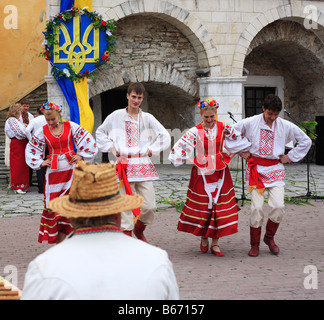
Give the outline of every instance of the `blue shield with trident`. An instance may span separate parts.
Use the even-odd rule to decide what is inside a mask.
[[[84,74],[85,72],[90,73],[96,69],[101,60],[107,53],[107,32],[95,27],[87,13],[82,15],[75,15],[74,18],[67,22],[62,21],[60,25],[60,32],[55,35],[55,41],[53,50],[53,54],[51,57],[51,63],[57,68],[64,70],[68,70],[68,65],[72,67],[76,74]]]
[[[104,21],[98,13],[89,11],[85,8],[81,9],[73,6],[71,9],[61,12],[47,22],[45,36],[45,50],[40,54],[53,64],[51,72],[57,81],[68,103],[70,110],[70,120],[80,125],[91,133],[93,128],[94,118],[89,102],[87,91],[87,83],[86,78],[90,76],[94,80],[97,76],[92,72],[106,65],[112,65],[108,58],[110,51],[114,49],[116,43],[114,37],[111,32],[115,29],[115,20]]]

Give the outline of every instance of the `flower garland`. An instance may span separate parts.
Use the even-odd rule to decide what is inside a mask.
[[[47,102],[43,104],[40,109],[41,109],[42,113],[45,110],[54,110],[58,112],[59,113],[61,113],[63,108],[63,107],[52,102]]]
[[[199,108],[203,108],[208,106],[215,107],[216,107],[217,110],[219,108],[219,104],[215,101],[217,100],[210,99],[206,99],[206,100],[198,102],[197,105]]]
[[[57,111],[60,115],[60,117],[59,122],[63,123],[63,118],[61,113],[63,109],[63,107],[52,102],[47,102],[43,104],[40,109],[42,113],[46,110],[48,111],[50,110]]]
[[[105,52],[101,58],[97,59],[94,65],[98,71],[103,67],[108,66],[113,66],[113,64],[110,60],[109,55],[114,51],[116,43],[116,38],[112,35],[112,31],[116,28],[116,21],[112,19],[107,21],[103,20],[102,16],[95,12],[91,12],[84,8],[83,9],[72,7],[72,8],[58,14],[47,22],[45,32],[44,31],[45,39],[42,44],[45,46],[45,50],[41,52],[39,56],[44,58],[49,62],[54,54],[53,50],[55,44],[59,44],[55,37],[60,33],[60,25],[64,22],[68,22],[73,19],[75,15],[82,15],[86,14],[91,20],[91,22],[95,29],[99,29],[106,32],[107,38],[107,47]],[[61,69],[52,64],[51,74],[57,79],[64,77],[68,78],[72,81],[80,81],[82,78],[87,77],[95,81],[97,77],[95,72],[84,71],[84,74],[77,74],[74,69],[69,63],[66,67],[67,68]]]

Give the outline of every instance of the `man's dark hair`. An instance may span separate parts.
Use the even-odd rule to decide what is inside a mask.
[[[23,98],[18,102],[23,105],[24,104],[30,104],[30,100],[27,98],[25,97]]]
[[[130,95],[133,90],[136,94],[143,94],[144,96],[145,92],[145,88],[143,84],[139,82],[135,82],[137,83],[131,83],[128,87],[127,91],[128,95],[129,93]]]
[[[263,105],[264,109],[267,109],[276,112],[280,112],[282,109],[282,103],[281,99],[277,96],[273,94],[268,94],[265,99]]]

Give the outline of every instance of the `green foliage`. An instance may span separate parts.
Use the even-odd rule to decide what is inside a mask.
[[[316,127],[318,123],[315,121],[305,121],[301,122],[299,127],[307,134],[308,134],[307,129],[306,131],[305,127],[309,129],[310,131],[315,133]],[[310,133],[309,132],[309,136],[312,140],[316,140],[316,136],[314,134]]]
[[[184,201],[170,200],[163,197],[161,197],[158,201],[158,202],[168,204],[174,207],[177,211],[177,212],[181,213],[185,202]]]

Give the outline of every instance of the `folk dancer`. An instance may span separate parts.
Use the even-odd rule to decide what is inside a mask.
[[[209,250],[208,238],[212,239],[210,251],[217,256],[223,256],[224,254],[220,249],[218,242],[219,238],[233,234],[238,231],[238,208],[231,176],[228,166],[233,156],[238,152],[248,150],[251,144],[240,133],[224,123],[216,120],[218,104],[215,100],[209,99],[198,103],[202,122],[188,131],[173,147],[169,156],[169,160],[176,166],[180,166],[188,161],[193,163],[186,201],[182,210],[178,224],[178,230],[191,233],[197,236],[201,237],[200,250],[205,253]],[[223,146],[232,154],[223,152]]]
[[[284,184],[285,173],[284,164],[292,162],[297,162],[303,159],[310,149],[312,142],[310,138],[299,128],[294,124],[279,117],[280,112],[282,109],[282,103],[279,97],[270,93],[264,100],[262,114],[247,118],[237,123],[234,127],[243,133],[252,144],[248,152],[242,153],[242,157],[248,161],[247,173],[246,174],[249,185],[248,192],[251,192],[250,238],[251,248],[249,252],[249,256],[255,257],[259,255],[259,248],[261,233],[261,229],[264,217],[264,190],[268,189],[268,203],[271,209],[267,221],[264,242],[268,245],[271,252],[276,255],[281,251],[273,239],[284,216]],[[292,140],[296,146],[285,155],[285,146]]]
[[[42,167],[46,167],[44,191],[44,209],[42,213],[38,242],[47,241],[50,243],[58,243],[64,240],[65,237],[73,232],[73,227],[68,219],[55,212],[51,211],[48,207],[49,200],[69,194],[71,184],[73,176],[75,163],[81,160],[89,161],[93,160],[98,151],[95,141],[91,134],[79,125],[70,121],[64,121],[61,116],[62,107],[51,102],[48,102],[42,105],[41,110],[46,119],[47,124],[37,130],[27,145],[25,154],[27,164],[36,171]],[[46,145],[48,147],[49,155],[46,160],[44,158]],[[73,142],[78,151],[77,155],[74,150]]]
[[[117,158],[117,167],[119,174],[119,178],[123,180],[123,186],[120,192],[128,194],[136,193],[144,197],[144,202],[141,208],[141,213],[133,211],[122,212],[121,228],[127,235],[132,236],[132,230],[138,239],[147,241],[143,233],[146,227],[152,224],[156,208],[155,194],[154,190],[153,181],[158,179],[158,174],[150,158],[153,155],[158,155],[170,146],[171,140],[169,133],[167,131],[153,115],[142,111],[140,107],[145,95],[145,87],[140,83],[131,83],[128,88],[127,93],[128,106],[124,109],[120,109],[110,114],[96,132],[96,139],[100,152],[112,152]]]

